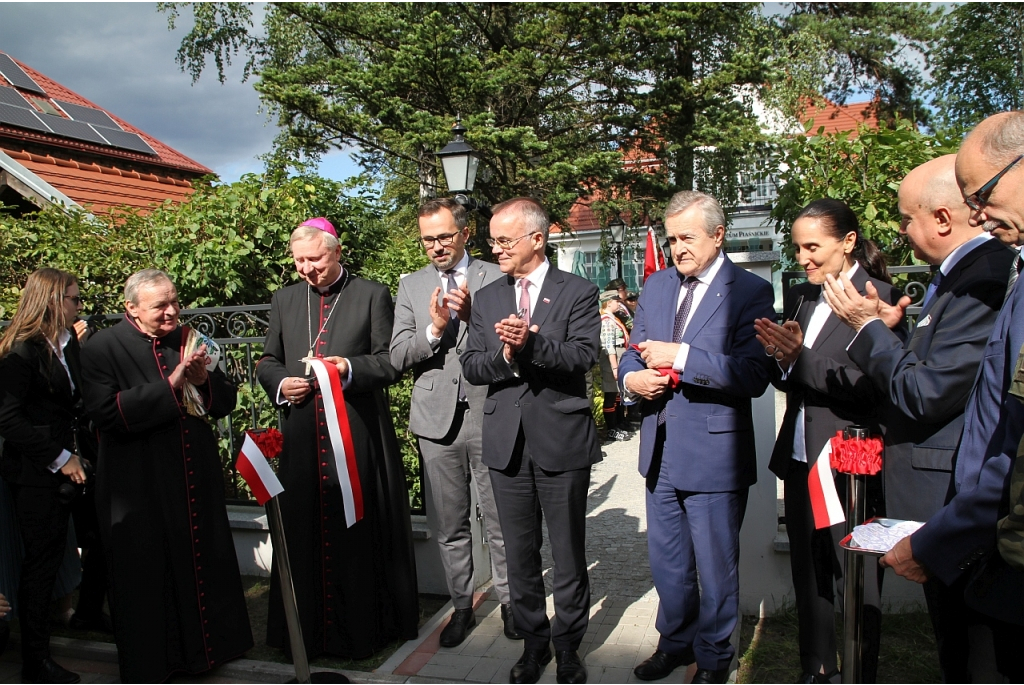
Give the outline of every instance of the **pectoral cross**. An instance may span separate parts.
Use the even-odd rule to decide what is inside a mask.
[[[310,361],[313,357],[313,352],[311,348],[306,355],[305,370],[305,376],[309,376],[311,373],[311,361]]]

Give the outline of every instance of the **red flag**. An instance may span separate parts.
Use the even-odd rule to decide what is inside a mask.
[[[657,244],[653,228],[648,228],[644,267],[644,282],[653,273],[666,267],[664,255]]]
[[[809,473],[808,478],[808,491],[816,530],[832,526],[845,521],[845,517],[835,485],[831,469],[832,440],[826,443]]]
[[[239,474],[243,477],[257,501],[261,506],[275,496],[281,493],[284,489],[278,478],[267,462],[267,457],[247,432],[236,464],[236,468]]]

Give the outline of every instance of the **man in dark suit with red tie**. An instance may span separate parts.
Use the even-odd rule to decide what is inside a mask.
[[[639,471],[647,480],[648,547],[651,571],[660,599],[656,626],[661,635],[656,653],[633,671],[642,680],[664,679],[676,667],[696,662],[698,669],[692,682],[726,682],[734,652],[730,639],[738,617],[738,574],[739,538],[749,487],[757,481],[751,398],[762,396],[769,382],[768,359],[755,337],[754,320],[774,316],[772,284],[734,265],[723,252],[725,216],[717,200],[701,192],[684,191],[673,196],[665,210],[666,230],[676,268],[658,271],[647,280],[636,309],[631,340],[638,348],[627,351],[620,364],[620,377],[627,403],[643,398]]]
[[[472,308],[468,342],[461,361],[464,376],[470,383],[489,386],[483,409],[483,463],[488,466],[506,550],[508,577],[516,630],[525,638],[525,652],[509,673],[511,683],[535,683],[551,657],[549,642],[554,644],[557,661],[557,681],[561,683],[586,683],[587,672],[576,652],[589,624],[590,589],[585,556],[586,505],[591,465],[600,459],[600,450],[584,377],[598,360],[600,329],[597,287],[582,278],[558,270],[544,257],[550,220],[542,206],[532,198],[516,198],[494,206],[488,241],[505,276],[479,290]],[[554,562],[555,620],[549,624],[541,566],[542,520],[546,520]]]

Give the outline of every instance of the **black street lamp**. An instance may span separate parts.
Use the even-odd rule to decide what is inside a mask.
[[[461,121],[458,117],[451,130],[453,138],[445,147],[434,154],[441,160],[443,173],[450,192],[456,201],[470,211],[475,210],[489,220],[491,216],[490,207],[482,203],[478,203],[469,195],[473,190],[481,156],[463,139],[467,129],[461,125]]]
[[[608,226],[612,241],[615,246],[617,267],[617,278],[621,280],[623,277],[622,252],[622,245],[624,238],[625,230],[626,226],[619,216],[616,216],[609,224]]]

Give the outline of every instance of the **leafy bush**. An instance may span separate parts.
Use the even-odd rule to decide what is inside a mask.
[[[897,194],[901,180],[913,168],[935,157],[956,152],[956,146],[938,138],[920,133],[911,121],[897,120],[892,127],[882,123],[876,131],[861,124],[855,136],[848,132],[824,135],[820,126],[817,135],[807,137],[799,136],[784,145],[779,167],[779,197],[772,210],[772,216],[780,233],[788,268],[794,265],[794,251],[789,238],[793,221],[801,209],[812,200],[828,197],[846,202],[857,215],[865,237],[875,241],[886,255],[890,266],[914,263],[910,246],[899,235],[900,219]]]
[[[96,216],[80,209],[68,211],[52,207],[21,218],[0,212],[0,319],[11,317],[29,273],[42,266],[56,267],[77,275],[88,312],[123,312],[123,285],[128,276],[141,268],[154,267],[167,271],[175,282],[184,308],[269,303],[274,290],[298,281],[287,245],[292,228],[311,216],[327,216],[338,230],[347,264],[357,273],[387,285],[395,294],[400,275],[420,268],[427,261],[417,240],[415,211],[399,208],[385,213],[385,204],[358,180],[344,183],[315,176],[299,176],[281,180],[270,176],[248,175],[231,185],[200,181],[188,203],[166,202],[146,214],[125,206]],[[419,461],[414,437],[407,431],[411,378],[409,373],[390,390],[392,418],[397,429],[414,509],[422,502]],[[240,383],[239,410],[232,416],[231,429],[237,450],[243,431],[253,425],[276,425],[276,412],[260,389],[254,393],[247,383]],[[237,381],[248,377],[241,349],[229,351],[227,360]],[[226,460],[232,461],[225,424],[221,441]],[[229,494],[247,491],[237,483],[225,483]]]

